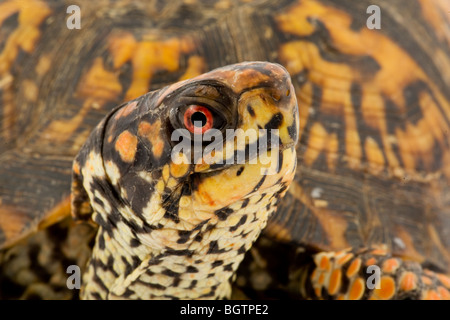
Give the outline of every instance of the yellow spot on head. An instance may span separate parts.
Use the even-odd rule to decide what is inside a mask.
[[[108,177],[113,185],[117,185],[121,176],[119,168],[113,163],[115,162],[108,160],[110,161],[106,161],[105,165],[105,169],[108,176]]]
[[[170,176],[170,169],[168,164],[164,165],[162,172],[162,175],[163,181],[167,182],[169,180]]]
[[[156,185],[156,191],[160,194],[162,194],[164,190],[165,186],[165,184],[163,180],[159,180],[157,184]]]
[[[173,178],[179,178],[184,176],[189,172],[190,166],[189,164],[183,163],[178,164],[172,163],[170,165],[170,172]]]
[[[206,163],[200,162],[202,163],[197,163],[195,166],[195,167],[194,171],[196,172],[200,172],[208,170],[210,167],[210,165]],[[200,159],[201,162],[204,159]]]

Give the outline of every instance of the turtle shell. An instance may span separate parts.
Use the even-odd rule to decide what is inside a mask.
[[[292,76],[300,111],[300,138],[296,179],[265,232],[281,241],[289,241],[323,250],[384,244],[397,254],[423,262],[428,261],[449,271],[450,262],[450,91],[450,42],[449,19],[444,1],[409,1],[407,7],[400,1],[376,2],[381,13],[381,29],[370,29],[372,16],[368,9],[375,1],[342,2],[338,1],[286,0],[275,3],[263,0],[230,2],[226,1],[136,1],[62,2],[34,0],[30,1],[5,1],[0,4],[0,173],[0,247],[8,246],[34,231],[60,220],[70,212],[70,181],[72,160],[96,124],[114,107],[150,91],[231,63],[254,60],[277,62],[285,66]],[[71,4],[79,7],[80,29],[69,29],[78,11],[67,11]]]

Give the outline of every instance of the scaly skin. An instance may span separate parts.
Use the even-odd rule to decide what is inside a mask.
[[[65,272],[59,277],[54,272],[64,265],[78,262],[60,257],[58,262],[48,250],[60,251],[60,234],[44,230],[66,216],[70,210],[70,164],[96,124],[116,105],[172,83],[199,75],[216,66],[248,60],[270,60],[283,64],[292,76],[295,92],[301,106],[300,115],[302,125],[297,146],[298,163],[296,178],[264,232],[280,240],[303,244],[325,251],[338,251],[348,247],[360,248],[382,243],[393,256],[419,261],[438,270],[450,271],[450,202],[448,196],[450,192],[450,96],[447,89],[450,83],[449,18],[444,0],[414,0],[406,7],[397,1],[380,4],[382,29],[367,29],[367,8],[374,3],[370,0],[361,0],[351,4],[339,0],[245,1],[184,1],[156,1],[151,7],[144,1],[106,1],[86,3],[82,5],[82,31],[65,28],[67,3],[60,1],[31,0],[25,1],[6,0],[0,3],[0,158],[0,248],[11,248],[19,255],[0,252],[0,289],[2,296],[16,295],[16,290],[2,289],[13,282],[23,288],[38,279],[45,284],[56,288],[65,287]],[[120,129],[116,141],[118,152],[126,162],[135,158],[133,145],[139,146],[136,136],[148,136],[150,152],[156,155],[167,152],[158,133],[165,123],[143,121],[135,133]],[[37,230],[52,236],[40,242],[30,241],[31,246],[20,250],[17,242]],[[90,207],[77,208],[79,216],[89,215]],[[125,117],[131,108],[129,104],[116,113]],[[35,259],[39,252],[52,259]],[[41,289],[41,298],[54,297]],[[53,282],[53,278],[60,278],[56,287]]]
[[[81,294],[83,299],[161,299],[227,298],[231,293],[230,281],[245,253],[257,238],[293,179],[296,166],[295,147],[299,123],[297,106],[289,75],[282,66],[268,63],[243,63],[218,69],[188,81],[182,82],[146,95],[120,107],[102,121],[80,152],[74,163],[73,194],[73,213],[76,218],[88,220],[93,210],[92,219],[100,226]],[[206,156],[184,164],[172,163],[170,135],[175,128],[186,128],[186,109],[197,105],[207,106],[211,111],[214,126],[231,129],[254,130],[279,130],[279,150],[271,143],[268,154],[271,163],[266,164],[251,151],[244,164],[218,162],[236,156],[235,151],[248,149],[256,140],[224,140],[223,152],[217,151],[213,156],[213,162],[207,162]],[[260,145],[263,134],[259,133],[255,138]],[[223,116],[220,126],[215,122]]]
[[[373,248],[356,250],[349,249],[336,252],[322,252],[314,255],[314,266],[304,273],[300,286],[300,290],[303,297],[313,299],[364,300],[397,300],[401,299],[426,300],[450,300],[450,277],[444,274],[433,271],[421,266],[419,262],[404,260],[398,257],[394,257],[383,248]],[[375,266],[379,272],[377,281],[375,268],[369,266]]]

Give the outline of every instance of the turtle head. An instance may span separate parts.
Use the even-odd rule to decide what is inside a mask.
[[[139,297],[154,298],[170,292],[174,298],[227,297],[230,292],[229,280],[247,251],[258,236],[294,177],[296,164],[295,145],[297,141],[299,121],[296,99],[289,75],[281,65],[264,62],[248,62],[220,68],[192,79],[152,92],[116,108],[99,124],[74,161],[72,194],[73,214],[75,218],[93,220],[100,226],[84,290],[84,297]],[[160,274],[147,283],[156,282],[167,290],[154,290],[151,285],[144,293],[138,293],[136,285],[126,281],[130,273],[120,274],[120,270],[128,270],[126,261],[140,261],[136,267],[144,274]],[[160,283],[162,273],[174,275],[173,263],[185,268],[186,274],[176,275],[177,281],[195,279],[187,291],[167,283]],[[110,259],[113,252],[120,251],[123,259],[112,261],[114,272],[119,278],[112,277],[96,265],[96,260]],[[104,286],[98,286],[92,279],[93,273],[104,280]],[[189,275],[189,270],[196,270],[193,277]]]

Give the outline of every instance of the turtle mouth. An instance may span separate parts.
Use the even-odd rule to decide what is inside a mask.
[[[260,138],[258,138],[252,143],[245,144],[245,147],[241,148],[234,148],[234,151],[225,152],[226,155],[233,154],[230,156],[225,156],[223,151],[216,152],[214,151],[206,154],[194,161],[193,172],[196,173],[208,173],[225,170],[234,167],[238,167],[250,165],[256,165],[261,163],[265,164],[268,162],[280,162],[279,158],[283,151],[295,147],[296,141],[293,140],[286,143],[281,143],[281,139],[276,135],[269,139],[262,139],[266,142],[262,143]],[[224,150],[228,147],[225,145]]]
[[[197,165],[197,171],[191,169],[190,173],[180,180],[165,199],[165,203],[179,199],[184,194],[197,194],[197,201],[211,207],[216,210],[226,207],[235,202],[244,200],[253,196],[257,193],[270,192],[282,185],[289,185],[294,176],[297,163],[296,152],[295,148],[296,142],[281,145],[276,152],[272,154],[273,149],[268,150],[272,157],[269,156],[267,163],[251,163],[255,158],[247,158],[244,163],[206,165]]]
[[[256,164],[247,163],[239,165],[237,164],[219,168],[206,170],[201,172],[196,172],[190,175],[188,179],[193,196],[197,199],[197,203],[201,203],[204,208],[212,211],[220,209],[260,193],[276,193],[278,189],[284,185],[288,186],[295,176],[297,161],[295,143],[290,146],[284,145],[282,151],[278,152],[271,163],[264,164],[260,163]]]

